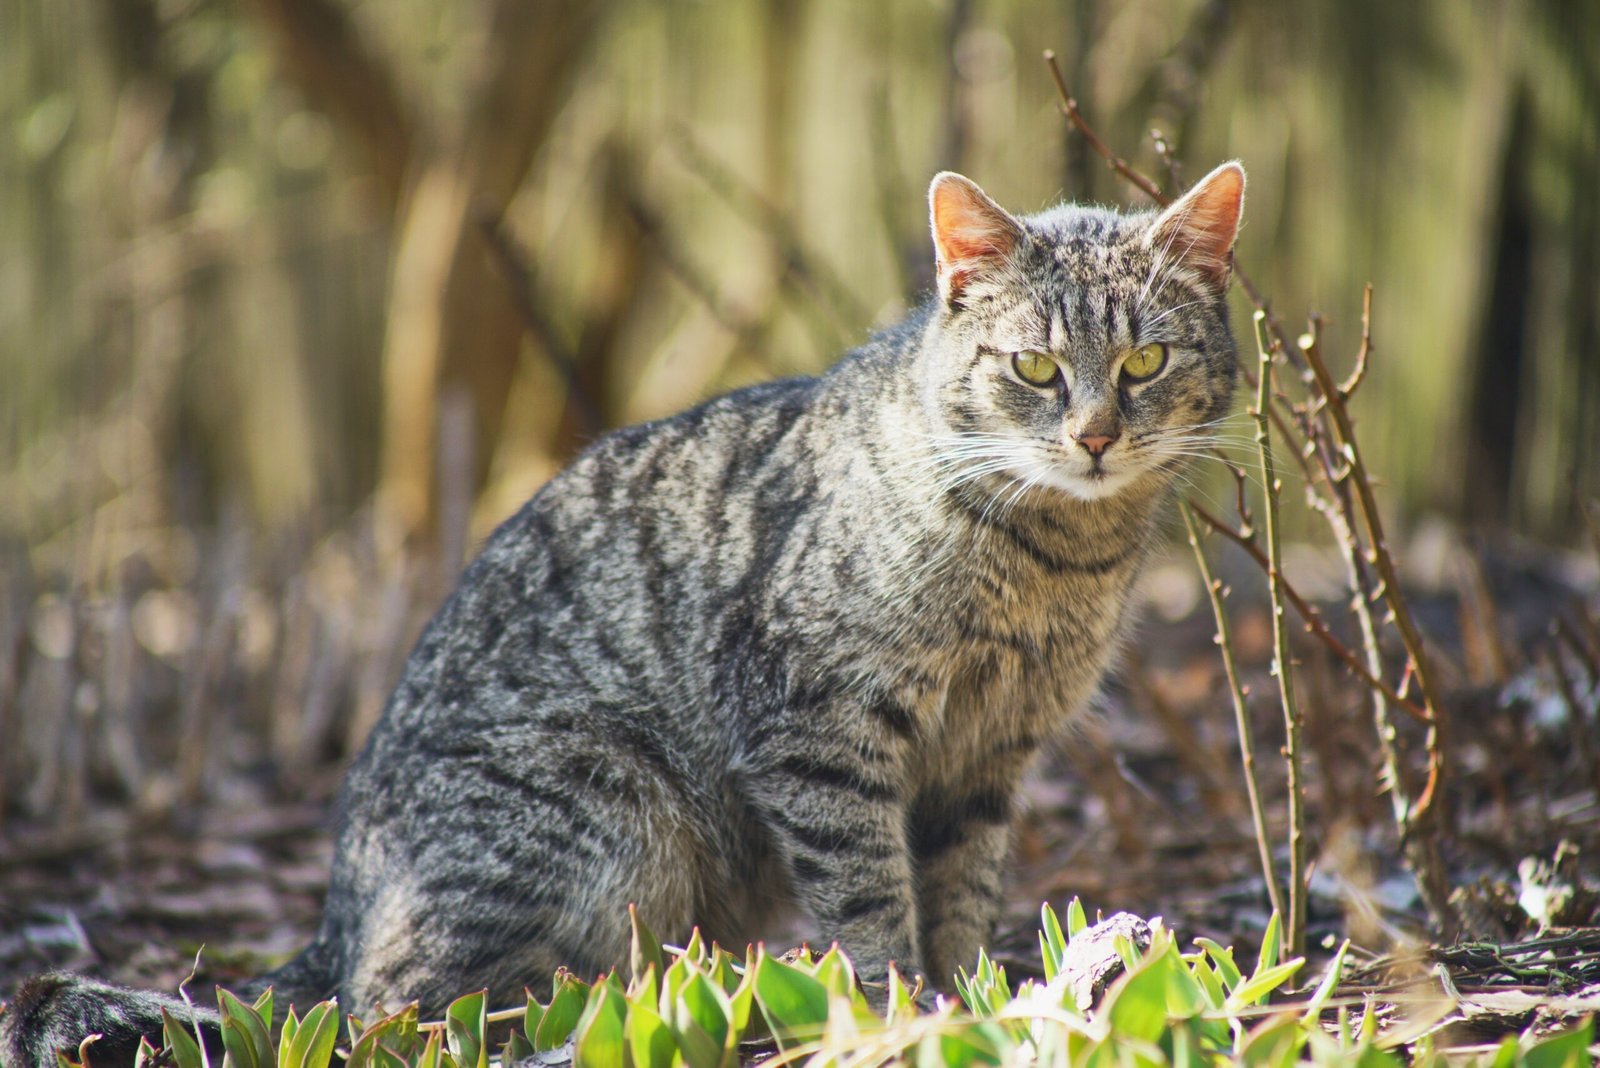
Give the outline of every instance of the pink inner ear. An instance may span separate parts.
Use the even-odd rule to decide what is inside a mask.
[[[1242,211],[1244,172],[1237,164],[1225,164],[1214,171],[1162,214],[1152,232],[1152,242],[1155,248],[1206,274],[1214,283],[1225,284],[1230,270],[1229,255],[1235,242]]]
[[[949,295],[957,294],[972,274],[999,263],[1013,251],[1020,236],[1017,224],[973,183],[959,175],[945,174],[936,179],[931,192],[932,228],[941,282]]]

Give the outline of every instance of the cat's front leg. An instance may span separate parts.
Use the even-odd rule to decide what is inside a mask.
[[[885,981],[891,960],[904,976],[922,973],[912,861],[906,838],[905,809],[895,760],[864,757],[860,749],[835,736],[824,741],[812,737],[807,750],[768,755],[751,773],[749,798],[770,833],[787,870],[797,903],[814,917],[820,927],[824,945],[836,940],[852,959],[859,979],[876,982]]]
[[[953,990],[953,978],[958,967],[974,968],[979,947],[987,944],[993,934],[1002,901],[1002,873],[1009,847],[1011,800],[1008,788],[973,786],[926,790],[911,808],[910,838],[920,895],[920,938],[929,981],[936,989]]]

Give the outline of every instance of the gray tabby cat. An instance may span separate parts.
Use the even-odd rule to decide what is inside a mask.
[[[630,901],[662,936],[682,941],[694,926],[726,945],[741,946],[793,905],[850,952],[862,977],[882,978],[891,962],[942,987],[990,934],[998,911],[1013,791],[1035,750],[1087,706],[1130,626],[1129,596],[1175,478],[1231,403],[1236,356],[1224,306],[1245,175],[1229,162],[1163,213],[1126,214],[1069,205],[1017,219],[962,176],[940,173],[930,191],[938,296],[821,376],[745,388],[662,422],[620,430],[599,440],[498,530],[419,641],[379,725],[349,773],[325,919],[313,945],[246,993],[276,983],[280,1005],[337,995],[347,1010],[417,999],[430,1016],[463,991],[485,987],[507,1005],[561,964],[589,976],[627,960]],[[116,1063],[174,1002],[63,974],[30,980],[0,1022],[7,1065],[41,1065],[95,1031],[94,1063]]]

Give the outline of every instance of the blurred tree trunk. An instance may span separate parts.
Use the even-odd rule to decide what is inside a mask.
[[[1471,377],[1466,428],[1467,446],[1462,502],[1466,517],[1485,526],[1502,527],[1508,518],[1512,500],[1529,299],[1530,295],[1533,224],[1526,177],[1532,114],[1525,84],[1512,92],[1511,115],[1499,161],[1500,173],[1493,232],[1489,245],[1490,279],[1480,327],[1475,333],[1480,342],[1470,366]]]
[[[525,328],[512,295],[489,255],[479,222],[505,213],[568,95],[607,4],[593,0],[491,0],[487,51],[461,117],[450,129],[422,130],[419,117],[408,115],[383,59],[368,50],[337,0],[249,0],[260,21],[272,31],[284,69],[309,100],[357,144],[376,182],[380,205],[392,211],[394,244],[383,360],[384,419],[379,499],[383,514],[404,542],[434,542],[439,535],[438,398],[456,390],[465,397],[471,432],[470,471],[442,473],[468,479],[474,492],[483,486],[495,450]]]
[[[384,351],[385,426],[379,501],[407,541],[430,541],[435,535],[438,489],[435,402],[442,390],[462,385],[470,402],[474,432],[472,486],[483,486],[498,438],[525,328],[505,279],[491,260],[478,223],[482,216],[497,218],[505,211],[561,108],[605,5],[589,0],[499,0],[495,5],[483,77],[470,96],[463,134],[422,165],[402,207],[390,291],[388,333]]]

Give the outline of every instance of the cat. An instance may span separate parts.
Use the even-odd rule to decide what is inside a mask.
[[[727,394],[673,418],[604,435],[497,530],[418,641],[378,725],[348,773],[324,922],[310,948],[242,992],[276,984],[279,1005],[337,996],[347,1011],[417,1000],[430,1016],[468,989],[507,1004],[562,964],[587,977],[627,961],[629,902],[661,936],[683,941],[694,926],[724,945],[741,946],[795,905],[851,955],[861,978],[920,973],[942,988],[990,935],[999,909],[1014,790],[1036,749],[1086,709],[1131,625],[1130,594],[1180,472],[1230,407],[1237,359],[1225,301],[1244,194],[1244,169],[1228,162],[1162,212],[1125,213],[1067,204],[1019,219],[954,172],[935,176],[929,196],[938,289],[924,305],[819,376],[772,382]],[[57,973],[29,980],[0,1021],[5,1064],[36,1066],[94,1031],[93,1064],[120,1063],[176,1000]]]

